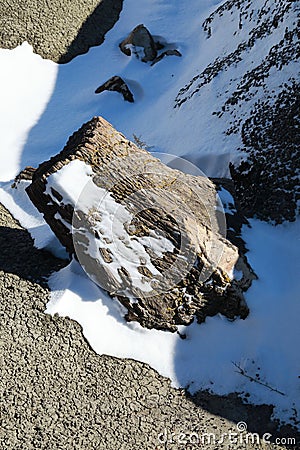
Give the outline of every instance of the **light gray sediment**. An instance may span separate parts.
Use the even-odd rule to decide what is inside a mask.
[[[234,395],[224,398],[203,393],[193,398],[187,396],[185,391],[173,389],[169,381],[145,364],[134,361],[95,354],[84,338],[79,324],[70,319],[44,314],[45,306],[49,298],[49,291],[45,279],[51,271],[59,269],[63,263],[45,252],[34,248],[30,237],[1,205],[0,208],[0,271],[1,341],[0,416],[0,450],[42,449],[53,450],[87,450],[95,449],[118,450],[146,450],[200,448],[196,445],[188,446],[177,442],[182,432],[188,435],[193,432],[200,437],[205,433],[215,433],[218,438],[224,433],[236,432],[236,421],[246,421],[251,431],[269,432],[276,436],[275,425],[270,419],[272,408],[266,406],[255,408],[249,405],[243,405]],[[230,449],[229,442],[225,439],[224,444],[200,445],[208,449]],[[235,449],[258,449],[257,445],[243,443],[235,445]],[[268,448],[274,449],[285,448],[271,444]],[[168,433],[168,439],[165,443],[164,433],[166,429]],[[174,432],[172,444],[170,434]]]
[[[111,29],[118,19],[122,6],[123,0],[78,0],[74,1],[70,0],[2,0],[1,4],[0,25],[0,48],[12,49],[26,41],[33,46],[34,51],[43,57],[61,63],[66,63],[76,56],[88,51],[90,47],[101,44],[107,31]]]

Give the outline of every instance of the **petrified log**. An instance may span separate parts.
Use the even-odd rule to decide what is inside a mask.
[[[21,181],[31,181],[34,173],[36,169],[31,166],[27,166],[15,177],[14,182],[12,185],[13,188],[17,186],[17,184]]]
[[[221,313],[231,319],[237,316],[245,318],[249,312],[241,292],[248,288],[253,278],[235,246],[225,239],[220,230],[222,215],[216,205],[216,190],[214,184],[205,177],[197,177],[169,168],[145,150],[139,148],[114,129],[110,124],[100,117],[95,117],[73,134],[61,152],[39,166],[27,191],[30,198],[70,254],[74,254],[91,278],[110,294],[112,298],[118,299],[127,310],[126,319],[138,321],[142,326],[175,331],[178,324],[190,324],[196,315],[198,322],[204,321],[206,316]],[[239,281],[231,279],[234,267],[245,272]]]
[[[122,41],[119,45],[120,49],[125,55],[130,56],[132,51],[139,57],[139,49],[143,49],[143,54],[141,58],[142,61],[145,62],[153,61],[157,56],[157,49],[162,48],[161,44],[155,42],[151,34],[146,27],[142,24],[140,24],[131,31],[127,38]]]
[[[124,99],[124,100],[132,103],[134,102],[134,98],[132,93],[125,82],[121,77],[117,76],[113,76],[103,84],[96,89],[95,92],[96,94],[101,93],[107,90],[108,91],[114,91],[122,94]]]

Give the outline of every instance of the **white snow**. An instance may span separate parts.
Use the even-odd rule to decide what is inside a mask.
[[[6,50],[0,49],[0,62],[1,66],[0,77],[0,96],[1,100],[0,113],[1,128],[0,139],[0,181],[6,181],[11,180],[18,172],[21,167],[22,153],[31,128],[37,123],[41,115],[45,110],[53,92],[55,85],[55,81],[58,70],[58,66],[52,62],[44,60],[39,56],[33,53],[32,48],[29,44],[25,43],[13,50]],[[38,160],[39,150],[36,146],[32,151],[37,153],[36,160]]]
[[[133,132],[156,151],[185,156],[210,175],[222,176],[228,172],[228,161],[241,158],[239,137],[235,135],[225,138],[223,133],[231,118],[225,115],[221,120],[210,114],[223,104],[225,90],[233,91],[244,68],[250,68],[262,61],[278,38],[275,34],[257,43],[247,58],[223,73],[179,109],[174,109],[174,100],[180,89],[219,55],[225,55],[235,47],[240,33],[247,36],[247,24],[234,36],[234,25],[239,18],[236,12],[214,23],[212,37],[208,40],[201,27],[202,22],[220,1],[216,0],[190,0],[188,9],[185,3],[171,0],[144,0],[142,9],[136,0],[126,0],[119,21],[107,35],[103,44],[61,67],[34,54],[27,42],[13,50],[0,50],[0,123],[3,131],[0,135],[0,200],[34,237],[36,246],[49,248],[63,256],[64,251],[43,219],[30,202],[24,190],[28,183],[22,181],[15,190],[10,187],[13,178],[26,165],[36,166],[62,149],[68,137],[93,115],[101,115],[131,140]],[[186,329],[187,339],[182,341],[178,335],[154,330],[145,330],[135,323],[127,324],[122,317],[122,309],[117,301],[113,301],[88,278],[76,261],[51,277],[52,296],[47,308],[47,313],[67,315],[81,323],[84,334],[97,353],[129,357],[148,363],[162,374],[171,378],[175,386],[189,386],[192,392],[200,388],[207,388],[217,393],[248,392],[253,403],[274,403],[274,416],[289,421],[299,394],[299,367],[298,363],[299,333],[299,222],[274,227],[258,221],[251,221],[252,229],[244,228],[244,238],[249,249],[249,260],[259,278],[245,295],[251,312],[247,320],[231,323],[221,317],[210,318],[201,326],[194,324]],[[118,44],[138,23],[144,23],[154,35],[159,35],[182,53],[183,57],[167,57],[153,66],[140,62],[134,55],[127,57],[120,52]],[[127,82],[135,97],[135,104],[125,103],[118,93],[94,94],[95,88],[117,73]],[[53,186],[58,182],[75,201],[82,186],[73,183],[65,168],[63,180],[53,175]],[[269,90],[275,89],[295,67],[292,62],[279,73],[271,71]],[[286,394],[281,395],[238,374],[233,362],[239,365],[251,376],[259,372],[261,381]],[[246,115],[253,105],[251,101],[241,107],[241,116]],[[281,33],[286,24],[278,25],[277,34]],[[113,206],[107,197],[106,209]],[[224,200],[227,205],[231,199],[227,196]],[[78,166],[78,180],[82,169]],[[255,0],[254,7],[261,1]]]
[[[52,195],[51,188],[55,189],[58,192],[64,197],[63,204],[69,204],[75,206],[80,196],[84,189],[89,183],[92,173],[93,173],[91,167],[87,165],[82,161],[78,160],[75,160],[70,163],[48,177],[46,188],[46,194],[50,195],[53,200],[56,201],[55,197]],[[93,201],[90,202],[93,204]]]

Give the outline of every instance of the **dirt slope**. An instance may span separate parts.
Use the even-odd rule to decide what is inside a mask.
[[[87,52],[90,47],[101,44],[107,31],[111,29],[118,19],[122,6],[123,0],[75,0],[55,0],[51,1],[45,0],[3,0],[1,4],[0,27],[0,47],[11,49],[26,41],[32,45],[35,52],[39,54],[44,58],[50,59],[56,62],[66,63],[78,55]]]

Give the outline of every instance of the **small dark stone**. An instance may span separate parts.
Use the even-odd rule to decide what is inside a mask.
[[[181,57],[182,55],[178,50],[174,49],[172,50],[168,50],[163,52],[158,56],[157,56],[151,64],[152,65],[153,65],[160,61],[166,56],[174,56]]]
[[[162,47],[160,43],[156,44],[151,34],[146,27],[142,24],[140,24],[131,31],[127,38],[122,41],[119,45],[120,49],[125,55],[130,56],[131,54],[131,45],[136,54],[135,48],[142,47],[144,51],[144,56],[140,59],[144,62],[152,61],[156,58],[157,54],[157,49]]]
[[[108,91],[113,91],[121,93],[123,96],[124,100],[133,103],[134,99],[133,95],[129,89],[127,85],[122,78],[118,76],[114,76],[108,80],[103,84],[96,89],[95,92],[96,94],[101,93],[107,90]]]

